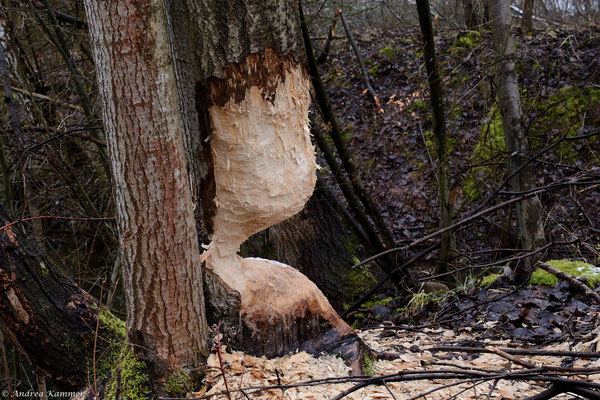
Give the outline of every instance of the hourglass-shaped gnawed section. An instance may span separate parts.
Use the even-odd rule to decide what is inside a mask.
[[[214,169],[216,213],[212,221],[214,229],[208,251],[204,255],[207,266],[229,286],[240,293],[242,320],[256,333],[261,332],[278,340],[275,353],[292,349],[298,342],[320,334],[324,325],[344,334],[352,331],[339,317],[319,289],[299,271],[284,264],[269,260],[254,258],[244,259],[237,254],[240,244],[250,236],[290,217],[301,210],[312,194],[316,180],[315,171],[316,167],[314,149],[310,141],[308,111],[310,100],[308,76],[303,66],[290,59],[280,60],[274,51],[267,51],[265,56],[249,56],[244,66],[236,66],[220,84],[220,93],[235,93],[224,105],[213,104],[209,109],[212,128],[210,143]],[[259,77],[263,68],[277,70],[276,79],[265,82]],[[251,342],[261,343],[261,338],[255,337]]]

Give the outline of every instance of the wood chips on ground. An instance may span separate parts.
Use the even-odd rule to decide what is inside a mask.
[[[227,399],[225,381],[233,399],[330,399],[354,385],[352,382],[319,384],[289,388],[284,391],[278,388],[260,390],[256,387],[297,384],[325,378],[348,377],[350,369],[341,358],[330,355],[315,356],[302,352],[270,360],[263,357],[253,357],[240,352],[228,352],[223,344],[221,357],[226,379],[221,372],[219,358],[215,349],[208,359],[208,366],[203,390],[189,395],[194,398],[212,395],[211,399]],[[474,354],[439,352],[432,353],[426,349],[442,345],[456,345],[475,340],[468,329],[457,332],[445,329],[425,329],[419,332],[386,330],[381,328],[359,332],[360,336],[373,350],[399,353],[400,357],[393,361],[377,360],[371,369],[375,376],[405,371],[424,371],[436,369],[482,369],[504,372],[523,368],[495,354]],[[385,386],[372,385],[348,395],[345,399],[410,399],[439,387],[440,389],[419,398],[432,399],[477,399],[520,399],[529,397],[545,389],[541,384],[513,381],[498,381],[490,398],[488,394],[493,383],[485,382],[476,384],[464,383],[455,386],[441,388],[454,381],[448,380],[422,380],[424,381],[390,382]],[[518,356],[523,360],[541,366],[561,366],[562,358],[543,356]],[[594,351],[597,339],[571,347],[569,343],[553,344],[548,350]],[[478,344],[500,348],[520,348],[508,341],[479,340]],[[577,359],[569,366],[574,367],[600,368],[600,359],[591,360]],[[573,376],[577,379],[600,381],[600,374],[587,376]],[[557,399],[574,398],[569,395],[560,395]],[[241,387],[245,392],[237,391]]]

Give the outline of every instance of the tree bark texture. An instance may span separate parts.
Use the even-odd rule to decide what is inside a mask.
[[[472,30],[476,28],[478,24],[477,15],[473,2],[473,0],[462,0],[464,17],[466,26],[468,30]]]
[[[114,175],[128,310],[128,329],[130,340],[151,350],[142,355],[156,366],[151,351],[174,366],[189,366],[205,341],[201,304],[200,266],[195,257],[199,253],[191,223],[192,199],[196,200],[204,227],[212,241],[202,260],[206,259],[209,321],[229,323],[234,344],[254,354],[276,355],[298,348],[302,343],[332,330],[330,337],[348,336],[354,332],[340,319],[318,288],[297,270],[270,260],[240,258],[236,251],[245,238],[300,211],[314,187],[314,153],[308,133],[309,78],[302,62],[303,50],[297,16],[298,2],[279,0],[198,1],[90,1],[86,3],[96,56]],[[191,191],[187,172],[192,176]]]
[[[526,34],[532,31],[533,25],[533,13],[535,0],[524,0],[523,7],[523,12],[521,20],[521,31]]]
[[[0,327],[6,338],[36,371],[41,376],[47,377],[58,389],[79,390],[88,383],[88,374],[92,375],[94,342],[98,308],[95,299],[62,274],[62,268],[47,257],[26,234],[19,223],[0,230]],[[101,322],[97,344],[97,355],[99,360],[106,349],[116,340],[123,340]],[[0,226],[4,226],[14,220],[3,204],[0,204]]]
[[[434,141],[437,157],[437,178],[441,217],[440,227],[444,228],[452,224],[454,211],[449,195],[447,135],[446,123],[444,114],[443,93],[436,56],[434,37],[429,4],[429,0],[417,0],[417,6],[421,31],[424,44],[424,59],[428,76],[432,108]],[[454,238],[452,232],[443,233],[440,254],[440,262],[443,266],[447,263],[450,251],[454,245]]]
[[[199,360],[199,355],[207,350],[208,335],[205,317],[201,265],[193,209],[192,194],[183,146],[185,125],[180,109],[175,70],[169,39],[166,8],[163,1],[109,1],[89,0],[85,2],[93,45],[103,109],[103,116],[112,168],[127,311],[127,335],[139,359],[147,361],[155,378],[162,379],[170,368],[192,368]]]
[[[510,173],[516,172],[526,160],[529,149],[528,141],[523,121],[523,115],[514,58],[514,45],[510,29],[510,5],[508,1],[502,0],[493,0],[491,10],[491,24],[494,47],[497,53],[496,74],[496,82],[498,89],[498,101],[503,123],[504,135]],[[542,246],[545,241],[544,235],[543,210],[538,197],[532,197],[517,203],[517,215],[521,244],[524,249],[534,249]],[[516,191],[524,191],[533,187],[535,176],[532,166],[523,169],[510,180],[511,190]],[[523,281],[528,280],[535,263],[530,259],[525,259],[514,271],[516,280]]]

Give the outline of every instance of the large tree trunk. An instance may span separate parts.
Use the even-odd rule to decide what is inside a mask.
[[[497,53],[496,74],[496,84],[498,88],[498,99],[503,125],[506,149],[509,159],[509,172],[516,175],[510,180],[511,189],[516,192],[528,190],[534,186],[534,169],[530,167],[520,168],[525,163],[529,148],[523,118],[520,95],[514,57],[514,45],[510,29],[510,3],[505,0],[492,0],[491,15],[491,24],[494,47]],[[544,241],[543,211],[539,198],[533,197],[517,203],[517,215],[522,248],[529,250],[543,245]],[[532,272],[534,261],[530,258],[526,258],[522,263],[518,264],[514,272],[514,279],[522,282],[528,280]]]
[[[94,347],[98,308],[96,301],[91,296],[62,274],[63,269],[47,257],[24,232],[20,223],[9,226],[5,226],[14,220],[9,214],[4,205],[0,204],[0,250],[0,327],[5,337],[35,370],[40,375],[46,377],[59,389],[70,390],[78,390],[86,386],[93,378]],[[98,362],[107,356],[106,350],[118,343],[122,343],[123,338],[108,325],[101,321],[96,346],[96,358]]]
[[[128,299],[130,340],[149,348],[176,366],[187,366],[203,343],[201,288],[197,283],[200,269],[193,254],[197,254],[196,235],[189,231],[192,198],[196,201],[211,244],[202,259],[206,261],[209,316],[211,322],[225,321],[233,344],[255,354],[278,355],[304,345],[315,349],[313,340],[328,332],[328,337],[341,338],[354,332],[342,321],[317,287],[298,271],[282,264],[260,259],[244,259],[236,255],[240,244],[250,235],[300,212],[313,190],[315,162],[308,129],[309,81],[304,65],[296,2],[279,0],[218,2],[214,1],[154,2],[145,5],[135,2],[101,2],[89,0],[87,6],[97,59],[115,175],[117,204],[122,237],[124,274]],[[185,171],[186,166],[180,151],[185,147],[193,189],[190,193]],[[140,322],[152,314],[154,308],[159,316],[149,324]],[[166,279],[150,279],[151,272]],[[147,235],[136,234],[139,230],[149,229]],[[168,298],[174,289],[180,296]],[[163,247],[154,239],[162,236]],[[167,302],[156,297],[160,291]],[[148,228],[148,221],[160,222]],[[154,264],[145,256],[151,252]],[[152,154],[161,162],[153,163]]]
[[[134,346],[136,355],[150,366],[155,388],[159,388],[173,368],[196,368],[202,354],[207,354],[208,334],[205,316],[200,255],[194,218],[192,196],[183,147],[184,125],[179,103],[175,70],[173,66],[164,1],[158,0],[145,2],[89,0],[85,2],[97,69],[98,82],[103,105],[103,117],[112,167],[127,312],[127,338]]]
[[[443,100],[443,92],[437,62],[429,2],[428,0],[417,0],[417,6],[421,31],[424,44],[424,59],[428,76],[432,108],[434,141],[437,157],[437,180],[441,219],[440,227],[444,228],[452,224],[454,211],[449,194],[448,165],[447,134]],[[442,241],[440,251],[440,263],[443,269],[447,268],[447,263],[450,256],[450,252],[454,246],[454,236],[451,232],[447,232],[442,235]]]
[[[305,67],[297,1],[271,0],[263,1],[239,0],[227,2],[189,0],[171,9],[173,37],[185,43],[176,53],[178,72],[188,68],[187,79],[194,79],[193,85],[183,82],[185,87],[196,87],[195,103],[187,108],[197,111],[199,124],[189,132],[187,146],[202,155],[204,164],[196,169],[204,175],[195,178],[199,203],[202,207],[203,222],[211,240],[209,249],[203,256],[206,261],[208,297],[211,321],[222,319],[228,323],[233,344],[255,354],[278,355],[304,345],[331,330],[330,337],[353,335],[352,330],[339,317],[318,288],[302,274],[286,265],[268,260],[238,257],[237,253],[240,244],[253,234],[290,217],[301,210],[313,191],[315,180],[314,150],[310,141],[308,125],[309,78]],[[187,22],[179,23],[179,18],[188,16]]]

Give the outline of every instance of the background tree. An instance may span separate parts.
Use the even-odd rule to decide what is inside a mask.
[[[438,191],[440,211],[440,227],[444,228],[449,226],[453,223],[454,206],[450,200],[450,192],[448,174],[448,161],[447,134],[442,85],[436,57],[435,45],[429,5],[428,0],[417,0],[417,8],[424,47],[423,56],[425,62],[428,80],[432,110],[432,121],[436,154],[436,178],[438,186]],[[452,231],[442,234],[442,239],[439,260],[445,270],[450,254],[455,245]]]
[[[494,47],[497,55],[496,72],[496,84],[498,88],[498,103],[501,114],[510,175],[510,188],[516,192],[523,192],[533,187],[535,182],[533,169],[528,160],[529,146],[524,123],[517,75],[515,67],[514,44],[510,30],[510,5],[508,1],[502,0],[493,0],[491,10],[491,24]],[[520,240],[523,248],[529,250],[537,248],[544,244],[543,210],[539,198],[532,197],[517,204],[517,216]],[[534,269],[534,259],[527,258],[514,269],[514,278],[520,282],[527,281]]]
[[[524,0],[521,21],[521,25],[520,27],[522,32],[526,34],[532,31],[533,25],[533,14],[535,2],[534,0]]]

